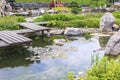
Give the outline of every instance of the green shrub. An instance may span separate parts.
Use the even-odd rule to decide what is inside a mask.
[[[81,6],[77,3],[79,2],[73,1],[67,6],[73,9],[70,11],[75,14],[76,14],[80,13],[81,9]]]
[[[26,22],[25,17],[19,16],[14,18],[17,20],[15,21],[20,22]]]
[[[74,20],[67,22],[66,27],[86,27],[86,26],[90,28],[98,28],[99,26],[99,19],[85,19],[81,20]]]
[[[86,27],[86,26],[90,28],[98,28],[99,26],[99,19],[86,19],[80,20],[76,19],[78,20],[64,21],[50,21],[47,26],[50,27],[56,27],[60,28],[73,27],[81,28],[82,27]]]
[[[72,8],[71,12],[75,14],[79,14],[82,9],[81,8],[73,7]]]
[[[120,78],[120,65],[119,67],[120,63],[120,58],[116,59],[112,58],[104,57],[99,61],[98,60],[97,64],[93,65],[93,67],[87,71],[87,75],[85,76],[84,80],[119,80]]]
[[[120,12],[118,11],[114,12],[113,11],[113,16],[116,18],[120,19]]]
[[[53,20],[53,18],[51,14],[44,14],[44,15],[39,17],[34,20],[35,22],[44,21],[49,21]]]
[[[100,18],[105,14],[100,12],[96,13],[93,13],[90,12],[86,13],[85,19],[86,18]]]
[[[15,17],[11,17],[7,16],[5,17],[1,17],[0,20],[0,30],[10,30],[19,29],[17,22]]]
[[[115,22],[115,24],[120,25],[120,19],[116,19]]]
[[[68,21],[78,19],[84,19],[84,17],[80,15],[69,14],[63,13],[59,13],[61,14],[44,14],[41,18],[41,16],[37,18],[34,20],[35,22],[46,21],[50,21],[54,20],[61,21]]]
[[[71,12],[71,8],[63,7],[55,7],[51,9],[55,10],[60,13],[67,12]]]
[[[76,80],[73,73],[72,72],[68,72],[67,77],[69,80]]]
[[[46,21],[48,20],[43,20],[43,16],[41,16],[37,17],[35,20],[34,18],[34,22],[37,22]]]
[[[113,58],[104,56],[102,59],[98,60],[96,64],[95,64],[87,71],[86,75],[80,78],[80,80],[119,80],[120,78],[120,56],[117,58],[111,57]],[[67,76],[68,79],[71,80],[77,80],[73,77],[74,75],[74,74],[70,72]]]
[[[77,7],[77,8],[81,6],[77,3],[79,2],[73,1],[68,5],[68,7],[73,8],[73,7]]]
[[[49,27],[54,27],[61,28],[65,28],[66,26],[64,21],[58,21],[54,20],[56,21],[51,21],[46,25]]]

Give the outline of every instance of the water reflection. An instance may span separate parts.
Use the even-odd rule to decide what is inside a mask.
[[[101,46],[101,47],[105,47],[110,37],[100,37],[99,41]]]
[[[24,59],[20,57],[21,58],[14,59],[3,61],[0,64],[1,68],[0,69],[0,80],[55,80],[66,79],[65,77],[67,73],[68,72],[70,71],[75,73],[75,74],[79,72],[86,72],[86,70],[90,67],[91,59],[91,55],[94,55],[99,54],[100,57],[103,56],[104,51],[102,51],[94,52],[94,50],[101,48],[98,37],[91,37],[90,39],[86,40],[86,39],[82,37],[82,38],[77,39],[79,40],[70,41],[64,44],[61,49],[65,49],[67,54],[67,57],[63,58],[58,58],[60,57],[55,58],[51,59],[53,58],[44,59],[39,62],[28,62],[24,60]],[[6,67],[6,66],[10,66],[11,67]],[[14,67],[11,66],[14,65]],[[64,54],[63,52],[62,54]]]

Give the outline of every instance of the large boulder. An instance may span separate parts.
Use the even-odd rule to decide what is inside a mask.
[[[111,55],[116,56],[120,54],[120,33],[117,33],[113,35],[109,40],[106,47],[105,54],[107,54]]]
[[[100,28],[102,32],[108,32],[112,31],[112,29],[115,19],[113,15],[111,14],[113,13],[108,12],[106,13],[101,17],[100,22]]]
[[[69,28],[67,27],[64,32],[64,35],[71,36],[76,36],[82,34],[82,33],[79,28]]]

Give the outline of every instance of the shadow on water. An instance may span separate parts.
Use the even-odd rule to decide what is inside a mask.
[[[101,47],[105,47],[110,37],[100,37],[99,42],[101,46]]]
[[[29,61],[26,61],[25,58],[30,55],[29,52],[30,51],[28,51],[24,48],[20,46],[19,47],[17,46],[15,47],[7,48],[9,47],[5,48],[1,48],[0,51],[0,68],[5,68],[9,67],[13,68],[21,66],[29,66],[29,64],[33,63]]]
[[[60,51],[64,51],[66,52],[61,54],[66,54],[65,56],[61,57],[53,58],[43,59],[39,62],[33,62],[27,61],[24,59],[28,56],[29,52],[26,51],[22,54],[18,56],[17,56],[2,60],[0,60],[0,80],[62,80],[60,79],[66,80],[65,75],[66,77],[67,72],[74,72],[75,74],[79,72],[81,72],[85,73],[88,68],[90,67],[91,63],[91,54],[99,54],[100,57],[102,57],[104,53],[104,51],[93,52],[101,47],[100,45],[101,43],[106,44],[102,40],[95,37],[92,37],[87,34],[87,39],[83,37],[81,37],[77,40],[66,42],[63,46],[57,47],[61,49]],[[36,46],[39,47],[39,46],[43,47],[47,45],[51,45],[54,38],[55,39],[62,39],[67,37],[63,36],[59,35],[60,36],[52,36],[50,39],[50,43],[46,37],[43,42],[42,39],[38,37],[32,37],[35,41],[33,42],[33,46],[36,47]],[[16,48],[17,52],[15,53],[16,55],[18,51],[22,51],[17,49]],[[99,44],[99,40],[101,40],[101,41]],[[102,39],[104,39],[103,37]]]

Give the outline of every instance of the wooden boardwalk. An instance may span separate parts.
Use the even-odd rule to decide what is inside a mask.
[[[45,31],[46,30],[47,31],[51,29],[41,26],[40,26],[34,23],[19,23],[20,26],[30,29],[34,31]]]
[[[23,36],[10,31],[0,31],[0,47],[9,46],[22,44],[31,43],[32,41],[32,40]]]
[[[48,31],[51,29],[41,26],[40,26],[34,23],[19,23],[19,25],[27,29],[16,30],[10,31],[5,30],[7,31],[0,31],[0,47],[4,47],[8,46],[19,45],[29,43],[33,42],[32,41],[32,40],[28,38],[21,35],[19,34],[31,33],[35,32],[42,31],[42,36],[44,33],[44,31]]]
[[[22,29],[20,30],[13,30],[12,32],[19,34],[23,34],[30,33],[34,33],[34,31],[30,29]]]
[[[48,24],[50,22],[35,22],[35,24],[41,25]]]

